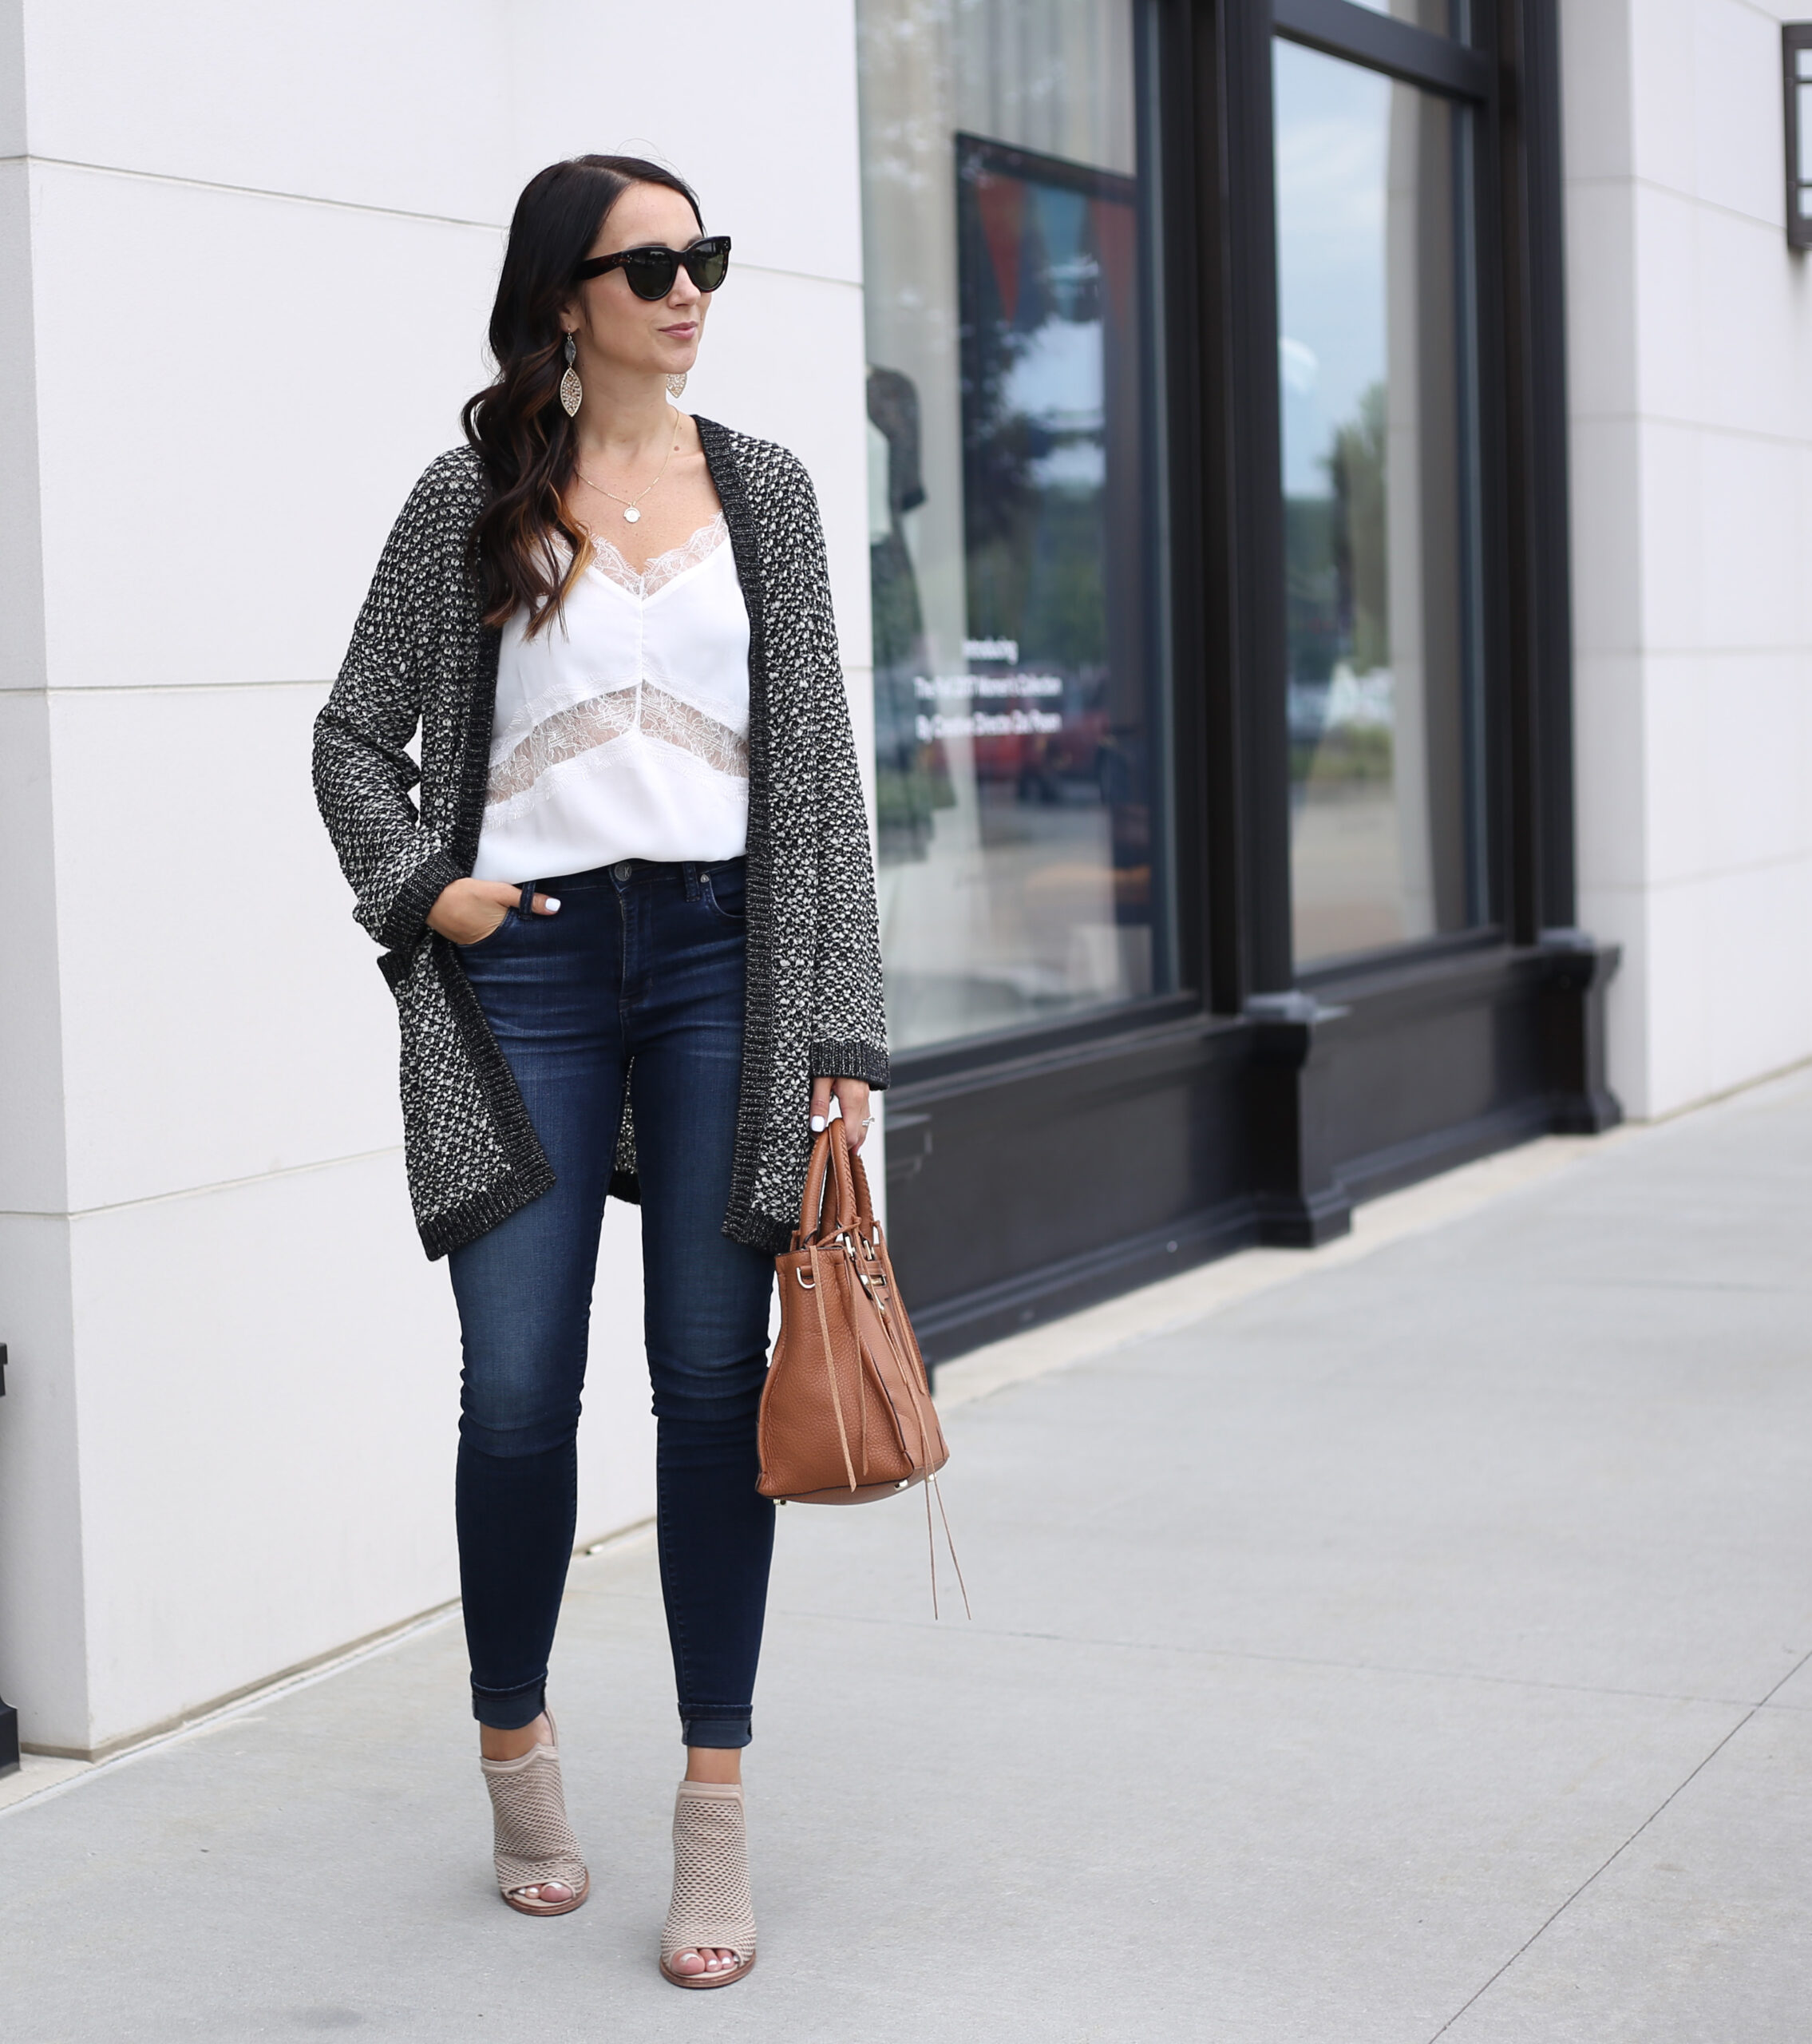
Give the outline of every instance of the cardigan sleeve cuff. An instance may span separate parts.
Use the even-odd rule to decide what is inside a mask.
[[[457,862],[445,850],[435,853],[406,879],[397,892],[378,936],[378,941],[389,950],[399,950],[411,945],[421,936],[428,913],[444,888],[464,875]]]
[[[809,1067],[811,1077],[849,1078],[864,1081],[876,1091],[886,1089],[889,1079],[889,1057],[885,1051],[861,1042],[813,1042],[809,1049]]]

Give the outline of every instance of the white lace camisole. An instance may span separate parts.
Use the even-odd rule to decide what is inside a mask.
[[[529,640],[520,614],[503,628],[485,816],[473,877],[514,883],[574,873],[627,859],[718,862],[745,852],[748,802],[749,622],[722,513],[679,547],[652,558],[638,576],[605,537],[594,537],[593,558],[567,597],[564,613]]]

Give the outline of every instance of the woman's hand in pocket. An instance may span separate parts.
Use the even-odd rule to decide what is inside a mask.
[[[426,918],[429,927],[457,945],[470,945],[491,936],[501,925],[509,909],[518,904],[521,889],[507,883],[463,878],[450,883],[437,898]],[[533,896],[533,909],[536,914],[555,914],[561,905],[557,899],[538,893]]]

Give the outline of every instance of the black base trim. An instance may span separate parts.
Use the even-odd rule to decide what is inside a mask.
[[[1261,1192],[1252,1201],[1257,1222],[1257,1241],[1264,1246],[1310,1250],[1318,1248],[1351,1232],[1354,1196],[1343,1182],[1312,1193],[1298,1195]]]
[[[15,1772],[20,1768],[21,1760],[17,1710],[0,1700],[0,1777]]]
[[[913,1313],[913,1327],[929,1368],[973,1349],[1256,1244],[1260,1236],[1253,1202],[1241,1199],[1206,1213],[1049,1265],[983,1289]]]
[[[888,1124],[889,1232],[902,1286],[928,1357],[936,1361],[1250,1243],[1309,1249],[1347,1232],[1353,1205],[1548,1132],[1596,1132],[1621,1113],[1604,1081],[1603,1000],[1617,954],[1573,933],[1553,932],[1538,946],[1486,945],[1366,961],[1343,977],[1251,1000],[1244,1016],[1128,1028],[1122,1036],[906,1082],[896,1087]]]
[[[1342,1166],[1341,1179],[1355,1203],[1375,1198],[1555,1131],[1546,1103],[1537,1101],[1516,1105],[1454,1127],[1442,1128],[1350,1161]]]

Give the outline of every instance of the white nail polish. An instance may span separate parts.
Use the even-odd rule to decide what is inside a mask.
[[[810,1127],[813,1133],[822,1132],[826,1126],[826,1120],[825,1117],[815,1115],[811,1117]]]
[[[558,912],[561,905],[560,900],[555,897],[547,897],[545,901],[545,912],[551,913]]]

